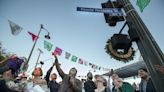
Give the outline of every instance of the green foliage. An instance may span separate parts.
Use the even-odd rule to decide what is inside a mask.
[[[0,56],[0,62],[4,59],[6,58],[4,56]]]

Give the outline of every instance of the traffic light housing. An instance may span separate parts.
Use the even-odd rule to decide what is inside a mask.
[[[111,37],[111,41],[113,49],[115,49],[117,51],[118,49],[122,49],[125,51],[123,52],[128,52],[129,48],[133,45],[132,44],[131,40],[128,35],[124,34],[115,34]]]
[[[123,16],[111,16],[108,14],[104,13],[104,16],[107,24],[108,22],[109,26],[114,26],[118,23],[116,22],[123,21],[125,20]],[[108,1],[106,2],[101,4],[102,8],[121,8],[124,6],[119,3],[115,1]]]

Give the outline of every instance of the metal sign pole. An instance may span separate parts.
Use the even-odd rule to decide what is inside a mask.
[[[134,33],[133,37],[134,36],[139,38],[138,39],[136,42],[143,58],[147,68],[151,76],[151,78],[155,87],[156,91],[157,92],[164,92],[164,74],[161,73],[157,71],[155,65],[159,65],[164,66],[164,56],[161,50],[158,45],[154,39],[146,26],[143,22],[142,20],[132,5],[129,0],[116,0],[119,2],[122,4],[123,4],[124,7],[123,7],[126,14],[126,18],[130,31],[133,31]]]

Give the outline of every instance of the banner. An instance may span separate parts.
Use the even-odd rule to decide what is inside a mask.
[[[83,64],[84,61],[80,58],[79,58],[78,62],[79,64]]]
[[[58,47],[56,47],[55,51],[54,49],[54,53],[55,53],[60,56],[62,53],[62,49]]]
[[[79,64],[83,65],[88,66],[93,69],[95,70],[93,71],[97,70],[101,70],[105,71],[109,69],[99,66],[98,66],[92,63],[88,62],[83,59],[71,54],[72,53],[70,53],[66,51],[65,52],[65,59],[69,60],[69,59],[73,62],[77,62]],[[63,50],[58,47],[56,47],[55,51],[54,50],[53,55],[55,53],[55,55],[61,55],[62,51]]]
[[[101,67],[97,68],[100,70],[101,70]]]
[[[150,2],[150,0],[137,0],[137,3],[136,3],[139,7],[139,8],[142,13],[144,9]]]
[[[15,36],[19,34],[23,29],[22,27],[15,23],[9,20],[8,20],[11,30],[12,35],[16,35]]]
[[[70,58],[71,54],[67,52],[65,52],[65,59],[69,59]]]
[[[89,63],[89,66],[92,66],[92,63]]]
[[[34,41],[38,39],[38,37],[34,34],[30,32],[28,32],[30,36],[31,34],[32,40],[33,41]]]
[[[52,51],[51,50],[53,46],[53,44],[51,44],[51,43],[44,40],[44,48],[48,50],[48,51]]]
[[[71,61],[76,62],[78,58],[79,57],[73,56],[72,55]]]
[[[85,61],[83,62],[85,66],[88,66],[88,63],[89,62]]]

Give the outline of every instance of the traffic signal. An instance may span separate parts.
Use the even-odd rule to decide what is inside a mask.
[[[111,41],[113,49],[115,49],[117,51],[119,49],[125,50],[123,51],[127,53],[129,49],[132,45],[131,39],[130,39],[128,35],[124,34],[115,34],[111,37]]]
[[[105,19],[107,24],[108,22],[109,26],[115,26],[117,22],[122,21],[124,21],[124,17],[122,16],[110,16],[109,14],[105,13],[104,12]],[[124,6],[115,1],[110,1],[110,0],[106,2],[101,4],[102,8],[120,8],[120,9]]]

